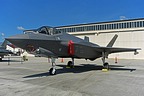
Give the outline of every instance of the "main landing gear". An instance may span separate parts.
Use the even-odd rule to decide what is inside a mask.
[[[108,62],[105,62],[105,58],[107,58],[108,54],[106,52],[102,52],[102,58],[103,64],[103,68],[109,70],[109,66]]]
[[[108,69],[109,71],[109,65],[106,61],[103,65],[104,69]]]
[[[68,61],[67,66],[67,68],[74,68],[74,58],[72,58],[72,61]]]

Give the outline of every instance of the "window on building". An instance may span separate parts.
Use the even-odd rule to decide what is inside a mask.
[[[113,29],[117,29],[117,24],[115,22],[113,25]]]
[[[132,28],[132,22],[129,22],[129,28]]]
[[[110,25],[108,23],[107,25],[107,29],[109,30],[110,29]]]
[[[144,27],[144,21],[142,21],[142,27]]]
[[[137,21],[137,27],[140,27],[140,23],[141,22]]]
[[[138,26],[143,27],[143,23],[144,22],[140,21],[140,25]]]
[[[129,22],[127,22],[126,25],[127,27],[125,28],[129,28]]]
[[[102,30],[102,25],[99,25],[100,29],[98,30]]]
[[[76,32],[87,31],[102,30],[118,29],[129,28],[131,28],[144,27],[144,21],[128,21],[124,22],[116,22],[118,23],[114,22],[115,23],[111,22],[111,24],[109,23],[110,24],[106,24],[102,23],[104,24],[89,25],[73,27],[72,25],[72,27],[59,29],[60,30],[63,32]]]
[[[119,30],[120,29],[122,28],[122,24],[120,22],[118,26],[119,26]]]
[[[93,26],[87,26],[87,30],[90,31],[95,30],[95,26],[91,25]]]
[[[127,28],[127,23],[123,23],[123,28]]]
[[[134,28],[137,27],[137,22],[133,22],[133,26]]]
[[[95,30],[98,30],[98,25],[96,25],[95,28]]]
[[[107,27],[105,23],[104,28],[105,26],[105,30],[107,30]]]

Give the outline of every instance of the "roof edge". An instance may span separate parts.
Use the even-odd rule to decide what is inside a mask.
[[[144,20],[144,18],[138,18],[134,19],[130,19],[120,20],[109,21],[101,22],[92,23],[88,23],[76,24],[69,25],[63,26],[59,26],[53,28],[56,28],[67,27],[74,26],[78,26],[85,25],[96,24],[109,23],[119,22],[130,21],[140,20]]]

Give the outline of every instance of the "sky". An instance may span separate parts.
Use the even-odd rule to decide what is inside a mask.
[[[143,3],[144,5],[144,0],[0,0],[0,41],[7,37],[18,34],[22,34],[22,30],[19,29],[35,29],[45,25],[48,26],[52,26],[54,27],[59,26],[70,25],[87,23],[91,23],[107,21],[111,21],[120,20],[120,18],[127,19],[129,19],[144,18],[144,8]]]

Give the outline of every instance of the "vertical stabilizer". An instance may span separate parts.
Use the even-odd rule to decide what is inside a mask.
[[[112,47],[116,40],[118,36],[116,33],[115,35],[106,47]]]
[[[84,39],[86,42],[89,42],[89,37],[85,36]]]

